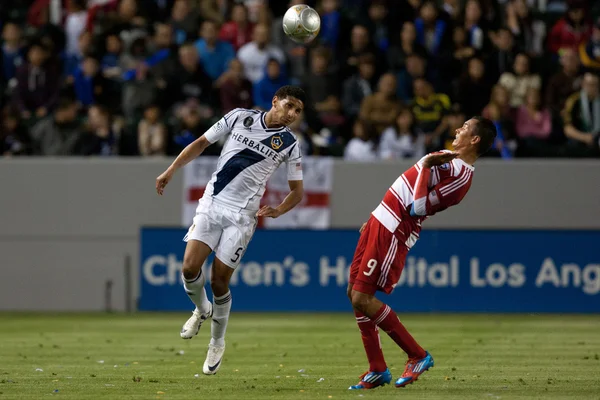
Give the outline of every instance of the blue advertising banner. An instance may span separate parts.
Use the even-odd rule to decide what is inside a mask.
[[[377,295],[397,311],[420,312],[559,312],[600,313],[600,231],[495,231],[427,230],[421,233],[421,238],[409,253],[401,279],[391,295]],[[351,310],[346,294],[349,269],[359,235],[357,231],[259,230],[255,235],[240,266],[233,275],[231,286],[235,311],[347,311]],[[180,277],[185,244],[182,240],[187,230],[176,228],[143,228],[141,232],[140,283],[139,309],[149,311],[190,311],[194,307],[183,290]]]

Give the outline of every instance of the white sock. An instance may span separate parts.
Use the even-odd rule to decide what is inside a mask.
[[[221,347],[225,345],[224,339],[231,308],[231,293],[229,290],[224,296],[213,296],[213,313],[211,325],[211,344],[217,346]]]
[[[199,311],[204,314],[209,312],[210,308],[210,303],[207,297],[205,287],[205,277],[201,269],[201,271],[197,277],[189,280],[187,280],[182,276],[185,291],[190,299],[196,306]]]

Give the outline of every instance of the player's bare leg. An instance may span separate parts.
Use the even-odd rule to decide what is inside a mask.
[[[224,339],[231,308],[231,293],[229,289],[229,283],[234,270],[215,257],[212,269],[211,278],[211,286],[213,293],[213,311],[211,327],[211,341],[210,341],[206,360],[203,367],[203,373],[209,375],[216,374],[220,367],[225,348],[225,343]]]
[[[205,286],[206,279],[202,271],[202,267],[207,257],[212,251],[210,247],[204,243],[197,240],[189,240],[186,247],[183,264],[182,273],[182,278],[185,290],[191,300],[196,306],[192,315],[183,326],[180,335],[183,339],[190,339],[197,334],[203,322],[212,315],[212,305],[208,300],[206,293]]]
[[[364,293],[356,290],[356,285],[351,293],[351,301],[354,309],[365,315],[388,334],[393,341],[407,353],[408,359],[404,373],[396,382],[396,387],[403,387],[417,380],[420,375],[434,365],[433,359],[415,340],[400,322],[396,314],[390,307],[379,300],[372,293]]]
[[[371,389],[391,383],[391,373],[387,367],[381,347],[381,345],[378,327],[365,315],[358,310],[354,310],[355,315],[369,364],[369,370],[362,374],[359,378],[359,383],[350,387],[351,390],[364,389]],[[352,289],[353,285],[349,284],[347,290],[347,294],[350,300],[352,300]]]

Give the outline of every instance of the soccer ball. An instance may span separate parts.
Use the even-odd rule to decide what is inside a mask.
[[[312,8],[306,5],[295,5],[288,9],[283,18],[283,23],[282,23],[284,32],[290,39],[297,43],[306,44],[312,41],[319,33],[321,23],[319,14]]]

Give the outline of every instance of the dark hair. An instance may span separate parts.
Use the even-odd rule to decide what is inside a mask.
[[[297,86],[286,85],[278,89],[275,94],[279,99],[284,99],[288,97],[293,97],[299,100],[306,106],[306,95],[303,89]]]
[[[493,122],[489,119],[485,118],[481,116],[476,116],[471,119],[477,120],[477,123],[472,133],[480,138],[478,149],[478,155],[480,156],[490,150],[493,145],[497,135],[497,131],[495,126]]]

